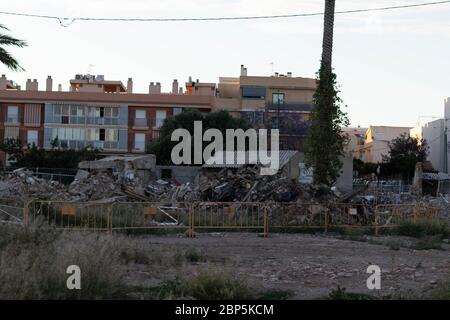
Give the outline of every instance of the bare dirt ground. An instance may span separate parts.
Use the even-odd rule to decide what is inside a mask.
[[[148,287],[157,286],[162,280],[171,279],[177,276],[184,277],[194,276],[203,270],[231,273],[243,279],[255,290],[279,290],[291,292],[291,299],[313,299],[326,296],[339,286],[345,288],[348,292],[365,293],[380,297],[398,295],[405,297],[423,297],[445,281],[449,281],[450,267],[450,251],[446,250],[415,250],[407,248],[392,249],[382,241],[397,242],[406,241],[400,237],[376,238],[379,243],[343,240],[336,236],[293,234],[271,234],[269,238],[262,238],[253,233],[201,233],[193,240],[181,235],[147,236],[138,237],[141,245],[151,248],[155,255],[170,252],[184,253],[195,250],[200,256],[196,261],[183,261],[179,263],[162,263],[159,267],[143,264],[132,264],[128,266],[129,282]],[[377,265],[382,269],[381,282],[381,290],[367,290],[366,281],[369,276],[366,272],[368,265]]]

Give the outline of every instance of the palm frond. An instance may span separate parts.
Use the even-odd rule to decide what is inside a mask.
[[[9,36],[4,34],[0,34],[0,45],[10,45],[19,47],[23,47],[27,46],[27,43],[25,41]]]
[[[16,59],[7,51],[3,48],[0,47],[0,62],[2,63],[10,69],[14,71],[25,71],[25,69],[21,67]]]

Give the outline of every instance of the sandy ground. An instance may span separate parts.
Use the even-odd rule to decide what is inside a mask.
[[[201,253],[204,262],[184,262],[179,265],[165,265],[157,269],[153,265],[135,264],[129,266],[130,281],[143,286],[156,286],[164,279],[171,279],[177,276],[188,277],[196,274],[201,270],[212,270],[220,272],[229,272],[246,280],[250,286],[256,290],[279,290],[290,291],[293,299],[313,299],[325,296],[339,286],[345,288],[349,292],[366,293],[378,296],[401,294],[425,295],[450,277],[450,250],[444,250],[414,250],[406,248],[391,250],[388,245],[356,241],[342,240],[335,236],[295,234],[273,234],[268,238],[262,238],[253,233],[210,233],[200,235],[193,240],[180,235],[148,236],[138,238],[144,245],[150,247],[155,251],[166,252],[171,251],[182,252],[193,250]],[[366,272],[369,265],[378,265],[381,269],[381,290],[367,290],[366,281],[369,276]],[[398,241],[392,237],[389,241]]]

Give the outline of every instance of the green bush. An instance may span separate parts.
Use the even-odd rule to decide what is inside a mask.
[[[442,238],[450,236],[450,230],[448,225],[440,223],[416,223],[408,222],[400,225],[396,228],[396,232],[398,235],[405,236],[420,238],[426,236],[438,236]]]
[[[161,299],[192,298],[202,300],[240,300],[252,298],[251,297],[250,291],[243,281],[229,274],[219,273],[201,272],[199,275],[191,279],[185,279],[183,280],[179,278],[163,282],[156,291],[154,298]]]
[[[352,293],[347,292],[345,288],[342,288],[338,286],[337,289],[332,290],[329,295],[326,299],[329,300],[377,300],[377,298],[368,294]]]

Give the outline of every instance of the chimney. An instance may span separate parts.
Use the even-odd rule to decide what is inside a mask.
[[[33,91],[38,91],[38,83],[37,79],[33,79],[33,81],[31,87]]]
[[[160,94],[161,92],[161,85],[158,81],[156,84],[153,82],[151,82],[149,86],[149,94]]]
[[[192,82],[192,78],[193,77],[189,76],[188,81],[189,84],[193,83]]]
[[[128,78],[127,85],[127,93],[133,93],[133,82],[132,78]]]
[[[172,89],[172,94],[178,94],[179,89],[178,91],[178,89],[179,87],[177,79],[175,79],[173,80]]]
[[[26,84],[26,88],[25,86],[26,91],[32,90],[32,84],[31,79],[27,79]]]
[[[0,79],[0,90],[6,90],[7,88],[7,79],[5,75],[3,73]]]
[[[292,78],[292,72],[287,72],[287,77]]]
[[[247,69],[243,66],[245,65],[241,65],[241,70],[240,75],[243,76],[247,76]]]
[[[52,91],[53,89],[53,81],[51,76],[48,76],[46,80],[46,91]]]
[[[61,92],[62,90],[62,84],[58,84],[58,91]]]

